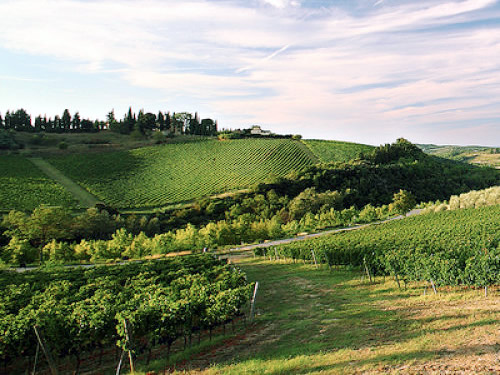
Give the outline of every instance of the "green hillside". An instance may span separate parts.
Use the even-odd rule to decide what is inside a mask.
[[[310,155],[304,152],[295,141],[283,139],[248,139],[225,141],[208,139],[195,142],[148,147],[132,150],[107,153],[52,157],[47,160],[70,178],[77,182],[103,201],[119,208],[150,207],[194,199],[209,195],[247,187],[257,182],[261,182],[269,176],[284,176],[292,170],[299,170],[314,163]]]
[[[370,153],[375,147],[367,145],[340,141],[320,140],[304,140],[304,142],[309,148],[319,159],[322,163],[337,162],[347,162],[360,156],[361,153]]]
[[[416,145],[426,153],[448,159],[466,162],[472,164],[483,165],[500,168],[500,147],[470,146],[439,145],[429,144],[420,144]]]
[[[12,209],[25,210],[32,210],[42,204],[53,205],[62,205],[72,207],[76,206],[76,202],[72,195],[66,191],[63,187],[47,177],[32,163],[27,159],[23,157],[15,155],[2,155],[0,158],[0,211],[8,211]]]

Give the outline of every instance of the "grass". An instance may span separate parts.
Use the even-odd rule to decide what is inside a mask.
[[[181,144],[168,144],[125,151],[96,154],[62,156],[49,158],[48,161],[67,176],[81,185],[98,198],[119,208],[158,207],[173,203],[191,200],[214,194],[247,187],[255,183],[262,182],[271,175],[283,176],[294,170],[313,164],[312,160],[298,145],[295,141],[280,139],[248,139],[223,141],[209,139]]]
[[[361,153],[370,153],[375,147],[367,145],[340,141],[318,140],[305,140],[303,141],[306,145],[319,159],[322,163],[337,162],[347,162],[360,156]]]
[[[429,288],[423,296],[424,285],[413,285],[406,290],[399,290],[395,282],[389,279],[376,278],[376,284],[369,284],[357,270],[341,269],[330,271],[324,268],[316,269],[312,265],[272,262],[267,260],[244,258],[237,261],[251,280],[261,282],[256,302],[257,316],[254,329],[229,345],[223,344],[211,350],[209,354],[194,354],[184,368],[192,373],[215,374],[308,374],[312,373],[333,374],[360,373],[430,373],[442,371],[463,371],[467,373],[493,373],[500,370],[497,357],[500,346],[497,335],[500,324],[500,303],[496,289],[486,299],[480,290],[441,290],[438,295],[431,294]],[[162,373],[164,367],[159,360],[154,367],[148,367],[155,373]],[[183,373],[182,366],[177,373]]]
[[[73,196],[62,186],[49,178],[30,161],[22,156],[16,155],[0,155],[0,211],[7,211],[14,209],[26,211],[30,211],[42,204],[51,205],[60,205],[68,207],[77,207],[77,203]]]
[[[48,176],[61,185],[76,198],[79,200],[81,207],[91,207],[98,203],[98,200],[74,182],[65,176],[51,165],[44,160],[40,158],[31,158],[31,162],[34,164]]]

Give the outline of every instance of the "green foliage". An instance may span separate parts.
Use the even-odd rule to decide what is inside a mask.
[[[13,236],[10,241],[8,245],[3,249],[1,258],[4,262],[12,264],[20,265],[27,264],[31,263],[35,261],[38,253],[36,249],[30,244],[29,240],[25,239],[21,239],[16,236]]]
[[[19,146],[16,141],[13,132],[0,129],[0,150],[15,150],[19,148]]]
[[[202,255],[115,266],[105,266],[88,269],[49,269],[26,272],[21,274],[0,270],[0,282],[3,287],[0,299],[0,357],[6,364],[20,357],[34,355],[36,340],[32,327],[38,325],[53,353],[61,357],[116,344],[123,348],[134,350],[139,355],[138,341],[144,344],[143,350],[158,344],[170,345],[178,338],[201,329],[210,329],[241,314],[242,308],[249,298],[251,285],[247,285],[246,278],[240,271],[207,255]],[[134,338],[131,342],[126,340],[124,321],[125,319]]]
[[[267,253],[274,256],[275,252],[288,258],[312,260],[311,249],[315,252],[316,258],[330,265],[346,265],[362,267],[366,264],[372,274],[393,275],[402,281],[432,281],[437,285],[479,285],[483,286],[500,284],[500,205],[488,207],[451,211],[415,216],[377,226],[372,226],[362,230],[352,231],[260,250],[258,254],[263,255]]]
[[[334,191],[335,192],[328,191],[321,193],[316,192],[315,188],[307,188],[293,199],[289,204],[289,213],[292,219],[299,219],[309,212],[311,213],[315,213],[321,210],[325,211],[331,208],[338,209],[342,207],[344,194]]]
[[[75,207],[77,203],[73,196],[60,185],[50,179],[45,175],[27,159],[21,156],[15,155],[8,156],[4,155],[0,157],[0,169],[2,172],[0,175],[0,210],[6,211],[11,209],[26,210],[32,210],[42,204],[51,205],[62,205],[68,207]]]
[[[319,140],[302,140],[320,160],[322,163],[341,162],[346,162],[359,157],[363,154],[371,153],[375,147],[367,145],[354,143],[337,141]]]
[[[229,190],[247,187],[256,182],[262,181],[271,173],[277,176],[284,176],[293,169],[301,169],[313,163],[293,141],[277,139],[246,139],[227,142],[209,140],[180,144],[168,144],[160,146],[143,148],[124,152],[116,152],[96,155],[90,154],[83,158],[79,155],[71,155],[50,159],[51,163],[65,174],[85,187],[92,193],[107,203],[120,208],[129,207],[159,206],[174,202],[183,201]]]
[[[68,143],[64,142],[66,141],[62,141],[58,144],[58,148],[61,150],[65,150],[68,149]]]
[[[416,201],[414,197],[410,192],[400,189],[400,191],[394,194],[392,206],[393,211],[400,214],[405,214],[415,207]]]

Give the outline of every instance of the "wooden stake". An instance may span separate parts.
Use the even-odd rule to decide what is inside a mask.
[[[135,370],[133,356],[132,350],[130,349],[128,350],[130,367],[131,374],[134,374]],[[126,335],[126,339],[129,347],[129,349],[131,345],[131,341],[128,327],[126,319],[124,319],[124,326]]]
[[[316,259],[314,250],[311,250],[311,251],[313,258],[314,263],[316,267],[317,269],[318,267],[317,261]]]
[[[434,294],[437,294],[437,290],[434,283],[432,279],[431,278],[430,282],[434,292]]]
[[[119,361],[116,372],[116,375],[120,375],[121,367],[122,364],[125,351],[123,350],[122,350]]]
[[[255,286],[253,296],[251,302],[250,316],[250,320],[253,321],[255,313],[255,301],[258,289],[259,284],[258,280],[255,284]]]
[[[36,352],[35,355],[33,368],[32,373],[32,375],[35,375],[36,373],[36,369],[38,358],[40,346],[39,342],[37,342]]]
[[[399,279],[397,273],[395,273],[395,278],[398,285],[398,288],[401,289],[401,287]]]
[[[372,278],[367,265],[366,260],[367,259],[363,258],[364,265],[367,276],[369,277],[370,283],[372,283]]]
[[[35,333],[40,346],[42,349],[49,365],[51,372],[52,375],[58,375],[58,372],[56,367],[55,366],[49,351],[45,343],[41,334],[38,329],[38,326],[35,325],[34,328]]]

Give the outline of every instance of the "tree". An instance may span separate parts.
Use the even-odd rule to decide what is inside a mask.
[[[157,117],[156,126],[158,130],[163,131],[165,127],[165,118],[164,114],[160,111],[159,110]]]
[[[147,112],[149,113],[144,113],[144,110],[140,110],[137,120],[136,128],[143,134],[147,131],[149,130],[150,131],[154,129],[156,122],[156,117],[154,114]]]
[[[76,131],[80,131],[81,129],[81,119],[78,111],[74,115],[72,122],[72,129]]]
[[[115,132],[120,132],[120,133],[124,132],[122,130],[123,123],[117,121],[115,116],[114,109],[107,114],[107,116],[106,121],[109,129]]]
[[[40,115],[35,118],[35,132],[38,132],[43,130],[43,120]]]
[[[165,118],[164,130],[169,131],[171,131],[171,119],[170,112],[167,112]]]
[[[10,129],[11,127],[11,116],[10,111],[7,111],[5,115],[4,124],[4,129]]]
[[[62,116],[61,121],[61,126],[62,130],[66,132],[70,130],[71,124],[71,116],[68,109],[65,109]]]
[[[131,107],[129,107],[129,111],[128,112],[125,116],[123,122],[122,133],[126,134],[130,134],[134,129],[136,123],[136,119],[135,115],[132,111]]]
[[[393,211],[402,215],[408,213],[411,209],[415,207],[416,201],[412,193],[405,190],[400,189],[400,191],[394,194],[392,206]]]
[[[17,211],[11,211],[8,215],[4,216],[2,223],[3,227],[7,228],[6,234],[11,237],[16,237],[22,240],[28,240],[32,246],[39,248],[40,262],[43,262],[43,257],[42,248],[53,239],[57,240],[68,239],[72,237],[71,230],[72,218],[68,211],[61,207],[40,206],[34,210],[32,214],[28,216],[21,212]]]
[[[82,121],[81,119],[81,130],[85,132],[91,132],[94,128],[94,123],[91,121],[87,119],[83,119]]]

